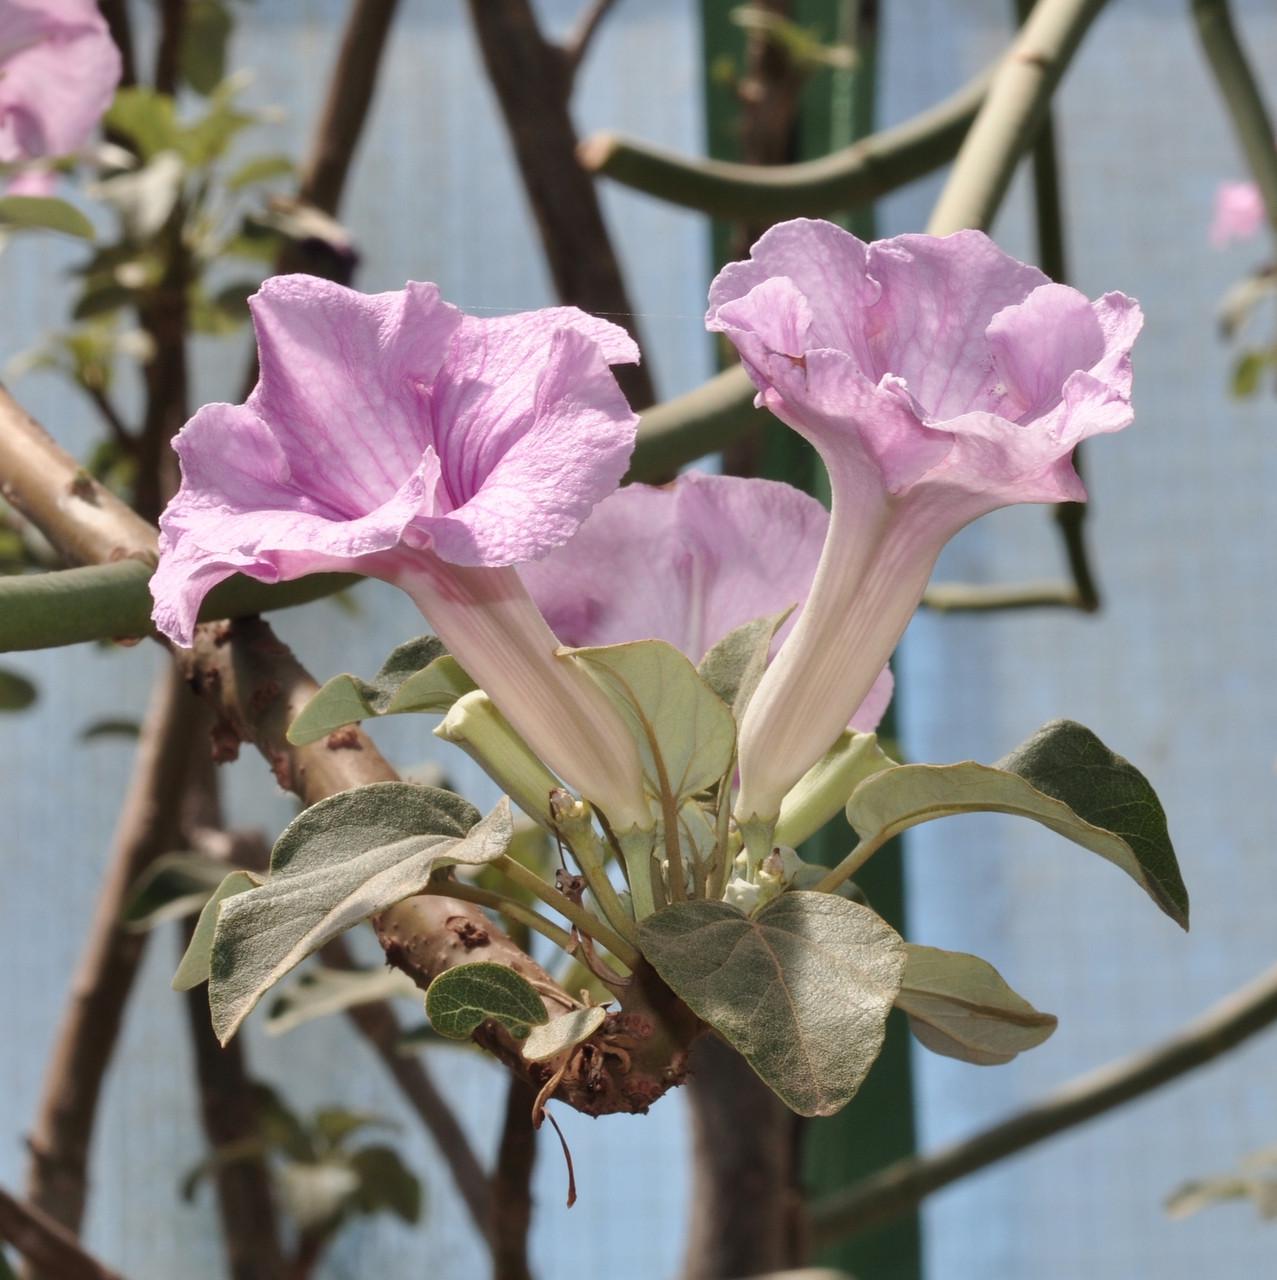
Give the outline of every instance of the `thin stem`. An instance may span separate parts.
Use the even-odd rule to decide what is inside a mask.
[[[492,865],[513,882],[534,895],[542,902],[567,919],[581,931],[602,944],[629,968],[633,969],[641,958],[641,953],[616,931],[579,903],[574,902],[535,873],[508,855],[502,855]]]
[[[637,941],[634,919],[625,909],[608,875],[604,848],[593,826],[591,810],[585,802],[576,802],[567,792],[556,792],[551,798],[551,810],[555,834],[569,849],[606,919],[621,936],[632,943]]]
[[[589,0],[561,47],[569,77],[575,77],[592,43],[616,0]]]
[[[921,601],[922,607],[941,613],[1013,611],[1042,608],[1084,609],[1079,590],[1069,583],[1046,583],[997,584],[939,583],[928,588]]]
[[[812,1247],[817,1250],[840,1239],[876,1227],[915,1210],[926,1197],[968,1175],[1140,1097],[1217,1058],[1277,1021],[1277,967],[1273,967],[1157,1046],[1081,1076],[1037,1104],[977,1134],[931,1154],[900,1160],[857,1184],[815,1202],[808,1211]]]
[[[987,71],[939,104],[901,124],[872,135],[818,160],[763,167],[722,161],[690,159],[613,134],[598,134],[583,142],[578,153],[584,168],[669,203],[728,219],[747,217],[762,223],[802,216],[814,217],[856,208],[930,173],[953,158],[983,101],[990,81]]]
[[[80,383],[83,389],[98,411],[112,438],[128,455],[136,449],[136,439],[129,430],[108,394],[102,387]]]
[[[994,72],[988,94],[959,150],[953,168],[928,225],[929,233],[942,236],[967,227],[988,229],[999,207],[1021,156],[1033,144],[1053,92],[1091,23],[1104,7],[1105,0],[1040,0]]]
[[[539,933],[569,955],[574,953],[576,945],[570,934],[509,896],[460,881],[450,880],[435,886],[429,886],[423,891],[426,896],[443,896],[484,906],[524,925]]]
[[[1236,137],[1262,197],[1270,226],[1277,234],[1277,153],[1273,125],[1253,69],[1237,36],[1227,0],[1191,0],[1191,8],[1200,41],[1231,119]]]
[[[887,827],[869,839],[860,841],[855,848],[824,877],[813,888],[818,892],[833,892],[865,865],[872,856],[910,824]]]
[[[123,1280],[120,1274],[108,1268],[85,1251],[75,1235],[36,1207],[22,1202],[0,1187],[0,1240],[8,1241],[38,1272],[60,1280]]]

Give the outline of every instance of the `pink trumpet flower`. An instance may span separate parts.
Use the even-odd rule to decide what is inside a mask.
[[[637,360],[637,348],[620,328],[567,307],[488,319],[469,317],[441,300],[435,285],[410,283],[403,290],[368,296],[310,276],[269,278],[250,301],[260,354],[260,382],[244,405],[210,404],[199,410],[174,441],[182,466],[182,487],[161,517],[160,562],[152,583],[157,628],[180,645],[191,643],[200,603],[214,585],[238,571],[269,583],[332,569],[388,579],[411,595],[444,643],[544,763],[605,813],[617,831],[651,827],[636,746],[615,709],[589,675],[555,653],[559,644],[511,566],[543,556],[572,536],[595,503],[616,487],[628,463],[637,423],[608,366]]]
[[[813,443],[829,470],[833,499],[830,529],[807,604],[755,694],[741,725],[739,820],[766,823],[775,818],[785,793],[831,745],[878,675],[916,609],[941,547],[963,526],[986,512],[1014,503],[1083,500],[1086,492],[1070,461],[1074,446],[1087,436],[1122,429],[1132,420],[1130,350],[1143,322],[1137,303],[1114,292],[1094,302],[1006,255],[980,231],[943,236],[905,235],[868,245],[830,223],[799,220],[772,227],[755,246],[749,260],[727,266],[712,284],[707,325],[731,338],[758,390],[758,402]]]
[[[810,588],[830,520],[827,511],[813,498],[781,482],[691,472],[660,488],[635,483],[598,504],[573,539],[542,560],[522,567],[520,574],[554,632],[566,643],[576,646],[604,645],[649,638],[667,641],[696,663],[728,633],[750,621],[802,605]],[[877,726],[891,697],[891,671],[884,669],[851,719],[851,728],[867,733]],[[793,628],[792,615],[778,634],[777,642]]]
[[[0,163],[10,164],[71,153],[84,146],[112,99],[121,75],[121,58],[95,0],[0,0]],[[45,184],[40,177],[24,176],[17,190],[32,194],[41,193]]]

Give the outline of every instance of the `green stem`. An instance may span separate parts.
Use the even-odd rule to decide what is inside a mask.
[[[694,209],[725,219],[746,219],[761,223],[848,210],[894,190],[940,167],[954,157],[985,96],[989,78],[986,72],[947,99],[907,121],[819,159],[789,165],[763,166],[687,158],[606,132],[586,140],[577,152],[586,169],[677,206]]]
[[[641,953],[615,930],[580,904],[575,902],[545,881],[533,871],[507,855],[503,855],[492,864],[515,884],[525,889],[572,923],[579,930],[604,946],[630,969],[635,968],[641,958]]]
[[[945,235],[964,228],[988,228],[997,212],[1021,156],[1033,144],[1045,115],[1053,92],[1092,22],[1103,8],[1106,0],[1038,0],[1029,18],[994,73],[985,101],[959,150],[955,164],[927,227],[930,234]]]
[[[153,567],[138,560],[124,559],[112,563],[39,573],[0,577],[0,652],[49,648],[93,641],[152,636],[150,616],[152,602],[148,586]],[[201,621],[247,616],[308,603],[346,589],[361,579],[353,575],[323,574],[278,584],[266,584],[239,575],[218,586],[209,595],[200,612]]]
[[[903,823],[883,829],[869,840],[863,840],[821,880],[814,887],[814,891],[832,893],[866,864],[873,855],[895,836],[913,823]]]
[[[577,801],[565,791],[551,796],[551,811],[554,831],[570,851],[600,908],[611,926],[630,943],[638,942],[634,920],[622,903],[607,873],[607,856],[603,844],[593,826],[591,809],[585,801]]]
[[[1269,223],[1277,234],[1277,149],[1272,122],[1264,103],[1256,77],[1237,36],[1227,0],[1191,0],[1191,7],[1201,44],[1231,118],[1236,136],[1263,199]]]

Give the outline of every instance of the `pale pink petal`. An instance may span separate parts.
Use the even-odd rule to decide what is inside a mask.
[[[0,162],[12,163],[37,157],[68,154],[83,147],[110,103],[121,74],[121,59],[94,0],[0,0]]]
[[[502,566],[536,560],[571,537],[596,503],[616,488],[627,469],[638,421],[612,376],[608,362],[637,359],[637,350],[624,331],[569,307],[490,320],[466,319],[456,335],[447,364],[431,391],[431,408],[446,504],[415,526],[445,559],[458,564]]]
[[[417,465],[432,438],[429,391],[447,356],[462,313],[440,299],[435,285],[410,283],[403,290],[367,295],[312,276],[290,275],[268,278],[250,301],[261,361],[260,382],[247,403],[270,428],[288,462],[296,490],[328,505],[333,514],[358,515],[392,496]]]
[[[1257,235],[1264,225],[1267,217],[1264,201],[1257,185],[1252,182],[1222,183],[1216,193],[1213,219],[1210,232],[1211,244],[1217,248],[1223,248],[1233,241],[1249,239]]]
[[[40,166],[30,166],[21,169],[11,178],[5,190],[5,195],[13,195],[35,197],[47,197],[55,194],[57,186],[57,175],[55,171]]]
[[[813,498],[781,482],[691,472],[662,488],[633,485],[602,501],[574,538],[542,561],[521,567],[520,574],[553,630],[570,646],[602,645],[649,638],[668,641],[695,662],[728,633],[750,621],[802,605],[810,587],[828,526],[828,512]],[[891,696],[890,674],[885,672],[851,722],[853,727],[867,732],[877,725]],[[794,627],[795,614],[783,625],[776,644]]]

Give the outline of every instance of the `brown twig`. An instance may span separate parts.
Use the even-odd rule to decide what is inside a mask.
[[[469,0],[471,16],[487,72],[501,109],[559,300],[614,319],[643,345],[618,260],[606,226],[592,178],[582,168],[576,157],[578,139],[569,112],[571,76],[565,51],[544,39],[529,0]],[[634,407],[648,406],[656,399],[648,366],[619,366],[614,372]]]
[[[327,93],[299,181],[297,200],[334,217],[338,213],[353,158],[367,123],[391,27],[399,0],[353,0],[328,84]],[[349,284],[356,259],[353,254],[340,254],[318,238],[304,243],[290,242],[283,247],[274,266],[275,274],[301,272]],[[257,381],[258,363],[256,350],[250,355],[240,397],[246,399]]]
[[[508,1085],[503,1123],[493,1177],[490,1235],[493,1253],[493,1280],[533,1280],[528,1258],[528,1237],[532,1213],[532,1175],[536,1157],[537,1132],[532,1115],[536,1091],[525,1081],[514,1076]]]
[[[120,87],[125,88],[136,84],[137,78],[134,45],[131,20],[127,0],[99,0],[99,8],[113,40],[120,52],[122,65]]]
[[[604,20],[617,0],[589,0],[562,45],[562,50],[569,78],[573,78],[578,72]]]
[[[130,891],[145,866],[176,843],[178,817],[172,797],[179,795],[191,768],[202,709],[168,663],[158,678],[139,744],[136,768],[117,828],[113,851],[65,1012],[57,1032],[34,1128],[29,1140],[31,1159],[26,1195],[31,1203],[73,1231],[78,1231],[85,1207],[89,1148],[101,1088],[120,1030],[123,1013],[146,943],[146,934],[126,931],[119,924]]]
[[[283,1264],[270,1172],[262,1155],[252,1149],[253,1141],[261,1136],[260,1108],[246,1061],[246,1046],[238,1040],[223,1048],[213,1032],[203,991],[193,990],[184,993],[204,1133],[212,1154],[237,1147],[247,1152],[240,1159],[215,1162],[211,1175],[217,1198],[231,1280],[277,1280]],[[210,757],[206,752],[191,772],[183,800],[183,833],[189,846],[209,849],[211,831],[221,832],[223,825],[216,774]],[[181,931],[182,950],[188,945],[196,923],[191,919]],[[229,848],[230,840],[219,842]]]
[[[155,89],[160,93],[174,97],[180,85],[181,55],[186,26],[188,0],[159,0],[159,30],[153,79]]]
[[[9,1242],[39,1274],[46,1275],[55,1280],[124,1280],[120,1275],[95,1259],[84,1250],[71,1232],[38,1208],[18,1200],[0,1187],[0,1240]]]
[[[1277,970],[1275,966],[1220,1002],[1162,1044],[1082,1076],[1038,1104],[974,1136],[929,1155],[901,1160],[855,1185],[816,1202],[808,1213],[815,1249],[882,1224],[912,1211],[929,1195],[970,1174],[1142,1096],[1215,1059],[1277,1021]]]

